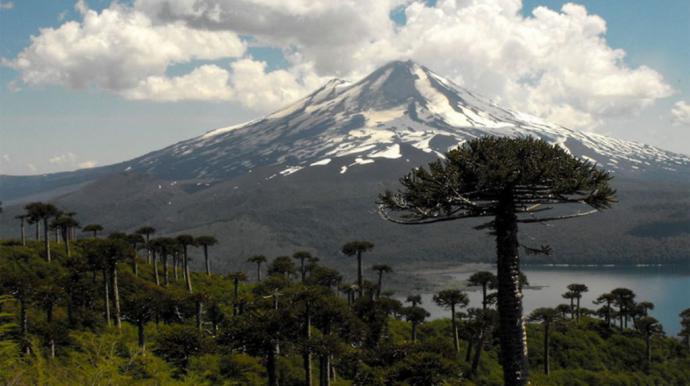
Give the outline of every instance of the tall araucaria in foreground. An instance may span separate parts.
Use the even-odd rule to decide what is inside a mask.
[[[522,293],[519,281],[518,224],[545,222],[568,219],[588,215],[607,208],[614,202],[615,191],[609,185],[611,176],[588,161],[578,159],[562,148],[532,137],[512,138],[488,136],[472,140],[447,153],[445,158],[432,162],[428,166],[414,169],[400,180],[402,188],[396,192],[387,191],[378,197],[379,212],[384,219],[401,224],[425,224],[469,218],[482,217],[491,218],[487,223],[476,228],[491,230],[496,239],[499,325],[499,333],[505,385],[524,385],[528,383],[528,373],[526,335],[522,311]],[[567,214],[544,214],[557,205],[574,206],[587,205],[590,209]]]

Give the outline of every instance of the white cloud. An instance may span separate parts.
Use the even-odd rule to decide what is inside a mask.
[[[81,0],[77,6],[83,16],[82,22],[67,22],[56,29],[44,29],[16,59],[6,62],[21,72],[23,81],[29,84],[57,84],[75,88],[93,86],[116,92],[128,98],[163,101],[198,100],[236,101],[257,110],[269,111],[300,97],[328,77],[356,78],[393,59],[413,59],[464,86],[494,98],[498,102],[575,128],[592,129],[611,118],[634,115],[657,100],[671,94],[672,90],[659,73],[645,66],[633,68],[626,64],[624,51],[610,47],[605,38],[607,23],[599,16],[588,14],[584,7],[568,3],[559,12],[539,6],[528,18],[521,15],[521,0],[439,0],[433,8],[420,1],[398,0],[297,0],[280,2],[265,0],[136,0],[131,7],[115,3],[100,13],[89,10]],[[288,68],[268,72],[266,65],[248,57],[238,35],[252,36],[256,44],[280,48],[289,62]],[[181,76],[170,77],[165,71],[172,65],[197,60],[238,59],[226,68],[218,64],[204,64]],[[403,7],[407,21],[402,27],[392,22],[388,14],[397,7]]]
[[[222,58],[242,56],[246,46],[233,31],[206,31],[187,27],[181,21],[155,26],[145,14],[116,3],[99,13],[87,8],[84,2],[79,2],[76,7],[83,16],[83,21],[69,21],[56,28],[43,28],[38,36],[32,37],[31,44],[12,60],[4,60],[5,64],[20,71],[23,82],[30,85],[58,85],[73,88],[97,87],[124,94],[148,78],[163,77],[169,66],[194,60],[214,60]]]
[[[77,164],[78,168],[82,169],[91,168],[95,167],[97,165],[97,161],[92,160],[88,160]]]
[[[690,103],[683,101],[677,101],[673,106],[671,110],[672,120],[673,124],[679,126],[690,126]]]
[[[74,153],[68,152],[68,153],[57,155],[48,159],[49,164],[60,165],[70,165],[74,164],[77,158],[77,157]]]
[[[214,65],[204,65],[194,69],[191,73],[184,75],[170,78],[165,76],[150,76],[143,80],[134,88],[127,90],[123,93],[127,98],[161,101],[200,100],[229,100],[232,96],[232,91],[228,84],[229,74],[226,70]]]
[[[13,9],[15,5],[14,3],[10,1],[4,2],[0,1],[0,11],[3,10],[9,10]]]

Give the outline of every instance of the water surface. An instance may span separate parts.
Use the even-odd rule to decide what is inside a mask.
[[[559,304],[570,302],[561,297],[569,283],[581,283],[589,286],[589,292],[583,294],[580,306],[595,310],[599,307],[591,302],[600,295],[619,287],[629,288],[635,292],[637,301],[650,301],[656,305],[650,313],[662,323],[667,334],[674,335],[680,331],[680,319],[678,315],[683,309],[690,308],[690,264],[688,265],[653,265],[623,266],[613,265],[591,266],[574,266],[550,265],[524,266],[523,270],[531,286],[523,291],[523,305],[525,314],[538,307],[553,307]],[[433,318],[449,316],[449,312],[435,305],[432,300],[433,294],[423,294],[423,307],[429,311]],[[481,307],[481,291],[468,291],[471,307]],[[455,280],[466,280],[473,273],[449,273]]]

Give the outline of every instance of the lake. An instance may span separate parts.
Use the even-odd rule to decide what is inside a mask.
[[[690,265],[643,265],[629,266],[609,265],[587,266],[559,265],[540,265],[522,266],[530,284],[529,288],[523,290],[523,304],[525,316],[536,307],[553,307],[559,304],[570,302],[561,297],[569,283],[581,283],[589,286],[589,292],[583,294],[580,306],[592,309],[600,307],[591,303],[600,295],[619,287],[629,288],[635,292],[637,301],[649,301],[655,304],[655,309],[649,313],[660,321],[668,335],[676,335],[680,329],[680,319],[678,315],[683,309],[690,308]],[[433,294],[422,294],[424,308],[431,313],[431,318],[449,317],[449,312],[437,306],[432,300]],[[471,307],[481,307],[481,291],[468,288]],[[446,276],[451,276],[454,281],[465,281],[473,272],[454,272],[450,269]]]

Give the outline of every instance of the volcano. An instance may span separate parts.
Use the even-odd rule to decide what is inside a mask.
[[[469,139],[490,135],[517,137],[533,135],[613,172],[621,203],[608,212],[547,228],[540,226],[525,227],[522,236],[536,243],[552,243],[555,255],[537,258],[555,262],[654,262],[690,260],[690,157],[642,144],[569,129],[530,115],[502,108],[489,99],[461,87],[414,62],[395,61],[385,65],[356,83],[334,79],[304,98],[259,120],[219,129],[122,163],[98,168],[40,176],[0,176],[0,199],[6,202],[8,213],[18,212],[26,200],[49,200],[78,212],[84,222],[98,222],[112,230],[131,230],[143,224],[151,224],[163,232],[213,233],[226,240],[219,246],[223,256],[220,266],[234,266],[249,254],[289,254],[296,248],[311,248],[327,259],[336,259],[339,245],[351,239],[368,239],[377,244],[376,254],[392,263],[434,260],[484,260],[493,256],[491,239],[471,229],[472,222],[413,228],[384,223],[375,212],[376,193],[395,186],[396,180],[412,168],[438,158]],[[0,231],[6,236],[17,233],[9,215],[3,217]]]

